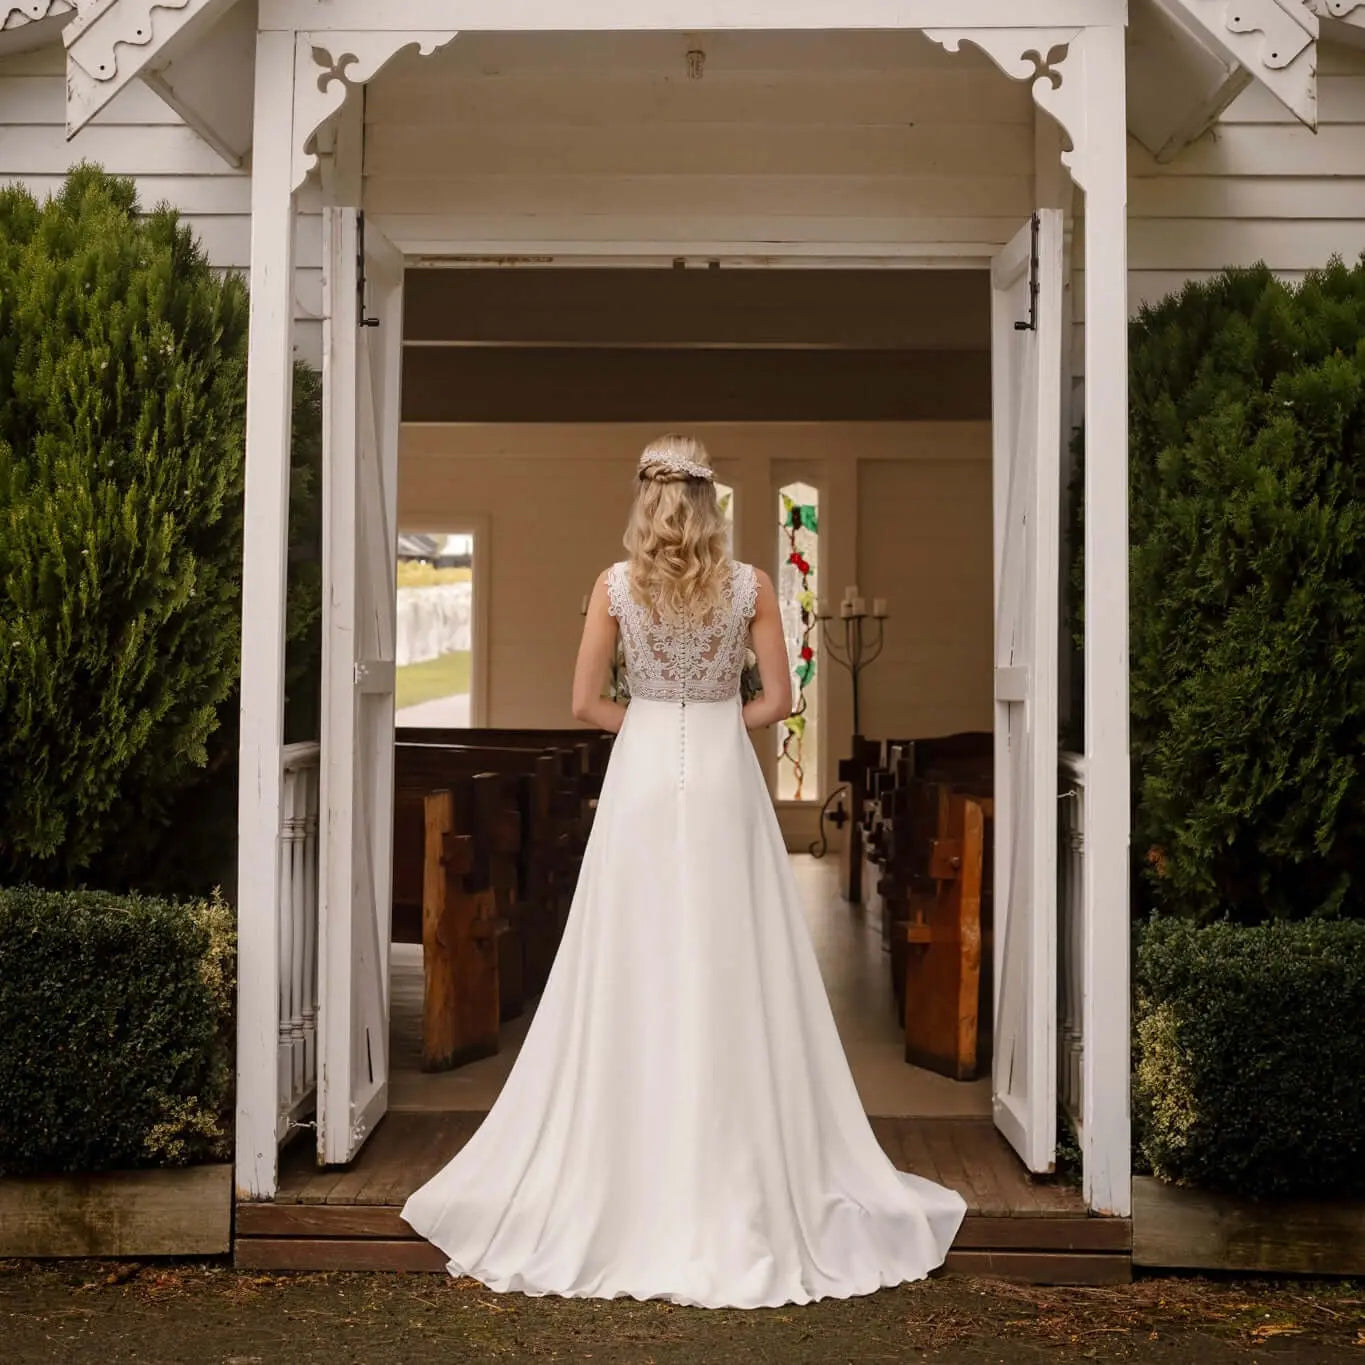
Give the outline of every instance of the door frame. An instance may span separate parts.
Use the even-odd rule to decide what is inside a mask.
[[[1065,129],[1069,144],[1060,156],[1084,194],[1085,426],[1092,455],[1085,467],[1086,674],[1084,918],[1083,1188],[1088,1205],[1097,1212],[1126,1216],[1130,1207],[1128,843],[1129,839],[1127,505],[1127,138],[1124,36],[1127,9],[1120,0],[984,0],[965,16],[958,0],[917,0],[908,8],[844,15],[842,26],[915,28],[951,52],[966,42],[982,50],[1007,77],[1028,82],[1037,106]],[[318,166],[326,202],[362,206],[363,102],[352,96],[402,49],[432,53],[456,38],[456,29],[398,27],[399,16],[348,0],[324,7],[311,0],[273,0],[261,10],[255,79],[245,517],[249,542],[243,581],[242,711],[239,802],[239,985],[237,1171],[240,1196],[271,1199],[278,1180],[276,1050],[279,1027],[283,657],[294,292],[293,230],[297,191]],[[474,14],[451,0],[422,0],[422,12],[432,24],[459,17],[465,28],[564,28],[553,6]],[[777,30],[827,26],[827,19],[748,1],[753,23],[726,16],[729,25]],[[631,26],[687,31],[701,18],[679,0]],[[807,243],[797,252],[762,251],[763,260],[784,265],[809,252],[855,261],[848,249]],[[578,14],[570,27],[608,29],[622,25],[618,13]],[[885,254],[856,252],[860,264]]]

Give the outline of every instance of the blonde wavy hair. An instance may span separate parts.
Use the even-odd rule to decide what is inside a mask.
[[[727,528],[713,480],[687,472],[686,464],[710,469],[710,458],[701,441],[671,432],[652,441],[640,456],[637,493],[623,540],[628,555],[630,588],[635,599],[668,620],[702,616],[722,600],[729,578],[731,562],[727,544]]]

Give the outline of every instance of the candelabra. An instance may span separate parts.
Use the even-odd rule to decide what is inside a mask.
[[[886,598],[874,598],[871,613],[857,586],[847,587],[836,618],[822,602],[817,610],[826,654],[850,674],[852,689],[853,733],[848,762],[840,764],[840,784],[825,802],[820,813],[820,837],[810,850],[821,857],[829,845],[824,829],[826,818],[840,830],[848,823],[841,859],[841,892],[851,903],[861,901],[862,815],[866,792],[866,776],[863,766],[860,702],[861,672],[879,657],[884,646],[885,623],[889,615]],[[830,623],[837,619],[842,624],[843,636],[842,646],[836,643]],[[842,793],[847,789],[850,811],[843,811]],[[840,807],[830,815],[828,806],[838,797]],[[874,622],[874,633],[865,632],[865,622]]]
[[[884,645],[884,627],[889,615],[885,598],[874,598],[870,614],[865,600],[855,585],[847,588],[836,618],[821,602],[817,615],[822,627],[822,636],[828,656],[850,673],[852,685],[853,735],[861,736],[860,713],[860,678],[862,671],[879,657]],[[830,623],[836,619],[841,622],[844,636],[842,651],[831,637]],[[864,623],[870,620],[875,624],[875,638],[870,640],[865,636]]]

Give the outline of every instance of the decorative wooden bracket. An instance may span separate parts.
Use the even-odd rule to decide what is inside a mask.
[[[35,23],[58,14],[70,13],[74,7],[72,0],[8,0],[8,3],[0,3],[0,31],[4,31],[31,23]]]
[[[925,36],[955,54],[965,41],[980,49],[1011,79],[1029,81],[1036,104],[1057,121],[1068,143],[1060,155],[1076,183],[1085,188],[1086,178],[1084,48],[1086,30],[1079,28],[994,28],[986,29],[925,29]]]
[[[71,22],[75,11],[75,0],[7,0],[0,0],[0,54],[31,50],[51,40],[64,25]]]
[[[115,97],[127,84],[159,60],[169,44],[192,25],[209,24],[226,11],[232,0],[79,0],[76,17],[62,31],[67,50],[67,137],[72,137]]]
[[[154,10],[184,11],[201,8],[205,0],[90,0],[79,5],[77,15],[66,35],[66,44],[72,60],[95,80],[105,82],[113,80],[119,75],[120,47],[148,48],[155,46],[158,30]]]
[[[1184,19],[1260,81],[1306,126],[1317,128],[1316,42],[1319,36],[1318,13],[1325,9],[1335,17],[1361,7],[1358,0],[1315,0],[1311,6],[1300,0],[1158,0],[1167,10]]]
[[[1305,0],[1306,4],[1314,11],[1323,27],[1322,37],[1346,43],[1358,48],[1365,48],[1365,0]]]
[[[1365,29],[1365,0],[1306,0],[1321,19],[1333,19]]]
[[[450,43],[457,35],[458,30],[331,30],[315,33],[299,32],[296,37],[293,160],[293,189],[298,190],[318,163],[316,136],[325,123],[343,108],[352,91],[362,87],[399,53],[414,48],[425,57]]]

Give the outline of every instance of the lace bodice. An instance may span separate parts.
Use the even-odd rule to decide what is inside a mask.
[[[756,611],[757,577],[753,566],[735,561],[725,599],[699,623],[678,626],[664,623],[631,596],[627,562],[613,564],[607,575],[609,611],[618,621],[624,649],[630,696],[667,701],[726,701],[738,695],[747,647],[749,623]]]

